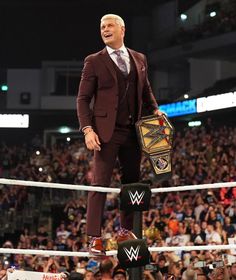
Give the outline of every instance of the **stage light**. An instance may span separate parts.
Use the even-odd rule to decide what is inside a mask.
[[[42,172],[44,170],[42,169],[44,168],[40,167],[38,168],[39,172]]]
[[[201,126],[201,121],[191,121],[189,122],[188,123],[189,128],[190,127]]]
[[[182,21],[188,20],[187,19],[187,15],[185,14],[181,14],[180,17]]]
[[[64,126],[64,127],[59,128],[59,132],[63,134],[69,133],[71,130],[69,127]]]
[[[7,91],[8,90],[8,86],[6,85],[1,85],[1,91]]]
[[[35,155],[40,155],[40,151],[37,150],[35,153],[37,154]]]
[[[216,16],[216,12],[214,11],[213,10],[210,14],[210,17],[215,17]]]
[[[189,98],[189,95],[188,94],[184,94],[184,98],[187,99]]]
[[[68,137],[66,138],[67,142],[70,142],[72,140],[70,139],[72,138]]]
[[[27,114],[0,114],[0,127],[9,128],[28,128],[29,126],[29,115]]]

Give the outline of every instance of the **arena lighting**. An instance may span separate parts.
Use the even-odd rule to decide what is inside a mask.
[[[168,117],[171,117],[185,115],[190,114],[197,113],[196,108],[196,99],[191,99],[193,100],[187,100],[173,103],[162,105],[159,106],[159,109],[165,113],[166,113]]]
[[[197,98],[197,112],[199,113],[203,112],[216,110],[229,108],[234,107],[236,106],[236,91],[233,92],[232,92],[216,95],[209,96],[207,97]]]
[[[35,155],[40,155],[40,151],[37,150],[35,153],[37,154]]]
[[[187,15],[185,14],[181,14],[180,17],[182,21],[188,20],[187,19]]]
[[[72,140],[70,139],[72,138],[68,137],[66,138],[67,142],[70,142]]]
[[[29,114],[0,114],[0,128],[28,128],[29,126]]]
[[[71,130],[69,127],[64,126],[64,127],[59,128],[59,132],[63,134],[69,133]]]
[[[215,17],[216,16],[216,12],[214,11],[213,10],[210,14],[210,17]]]
[[[42,169],[44,168],[40,167],[38,168],[39,172],[42,172],[44,170]]]
[[[8,86],[6,85],[1,85],[1,90],[3,91],[7,91],[8,90]]]
[[[181,101],[178,102],[161,105],[159,106],[160,110],[167,114],[168,117],[172,117],[190,114],[199,113],[216,110],[229,108],[236,107],[236,91],[232,92],[226,93],[205,97],[200,98]]]
[[[188,123],[189,128],[190,127],[201,126],[201,121],[191,121],[189,122]]]
[[[184,94],[184,98],[187,99],[189,98],[189,95],[188,94]]]

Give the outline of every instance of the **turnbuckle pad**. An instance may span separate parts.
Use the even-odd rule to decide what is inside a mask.
[[[134,183],[130,184],[126,184],[122,186],[120,194],[120,210],[131,211],[145,211],[149,210],[151,195],[150,185],[149,184],[137,183]]]
[[[150,253],[147,246],[145,241],[142,239],[135,239],[133,240],[124,241],[119,243],[118,244],[118,252],[117,257],[119,261],[121,267],[125,268],[134,267],[138,267],[143,266],[150,263]]]

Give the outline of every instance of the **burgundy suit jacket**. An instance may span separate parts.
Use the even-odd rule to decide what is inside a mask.
[[[97,133],[101,141],[105,143],[109,141],[114,131],[118,106],[118,85],[117,78],[113,62],[105,47],[102,51],[92,54],[85,58],[77,99],[77,113],[81,129],[86,126],[92,126]],[[129,53],[133,59],[137,70],[138,79],[137,84],[138,118],[140,120],[143,105],[146,105],[151,115],[152,111],[158,107],[155,99],[148,79],[147,70],[147,64],[146,57],[142,54],[128,48]]]

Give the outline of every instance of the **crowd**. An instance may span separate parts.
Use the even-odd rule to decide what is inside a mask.
[[[193,28],[189,29],[182,27],[178,30],[171,42],[171,44],[183,44],[210,37],[229,32],[236,31],[236,0],[230,0],[228,1],[218,1],[218,8],[216,9],[207,10],[205,18],[203,22],[196,24]],[[210,17],[210,12],[214,12],[213,11],[217,14],[213,17]]]
[[[151,198],[150,210],[143,213],[143,236],[146,240],[149,247],[223,244],[234,244],[236,239],[236,185],[235,188],[226,188],[202,190],[197,190],[178,192],[157,194]],[[162,183],[156,181],[149,163],[147,159],[143,156],[141,169],[143,182],[149,182],[154,188],[163,187],[236,181],[236,128],[224,125],[219,127],[209,122],[204,126],[193,128],[187,128],[175,133],[172,161],[173,170],[171,179]],[[14,178],[27,180],[79,184],[90,184],[91,176],[91,153],[87,151],[81,141],[74,141],[57,144],[50,148],[37,147],[38,153],[35,148],[24,147],[9,147],[5,144],[0,144],[0,177]],[[167,252],[159,254],[151,253],[151,265],[145,266],[143,279],[202,279],[236,279],[236,253],[234,249],[221,251],[186,251]],[[4,240],[1,247],[10,248],[76,251],[87,251],[87,237],[85,233],[86,223],[86,193],[77,198],[69,197],[62,213],[57,213],[61,219],[55,231],[51,232],[45,225],[41,225],[36,229],[23,228],[15,244],[10,240]],[[75,271],[83,275],[81,279],[126,279],[126,272],[119,273],[125,278],[115,278],[114,268],[118,264],[116,258],[108,257],[104,259],[69,257],[57,257],[25,255],[1,255],[0,279],[7,267],[14,265],[17,269],[51,272]],[[114,194],[107,194],[103,224],[103,234],[106,238],[106,250],[117,249],[116,234],[119,228],[119,198]],[[23,207],[27,197],[27,191],[24,187],[4,185],[0,191],[0,207],[6,209],[15,209],[16,215],[18,210]],[[120,183],[118,163],[113,173],[112,186],[117,187]]]

